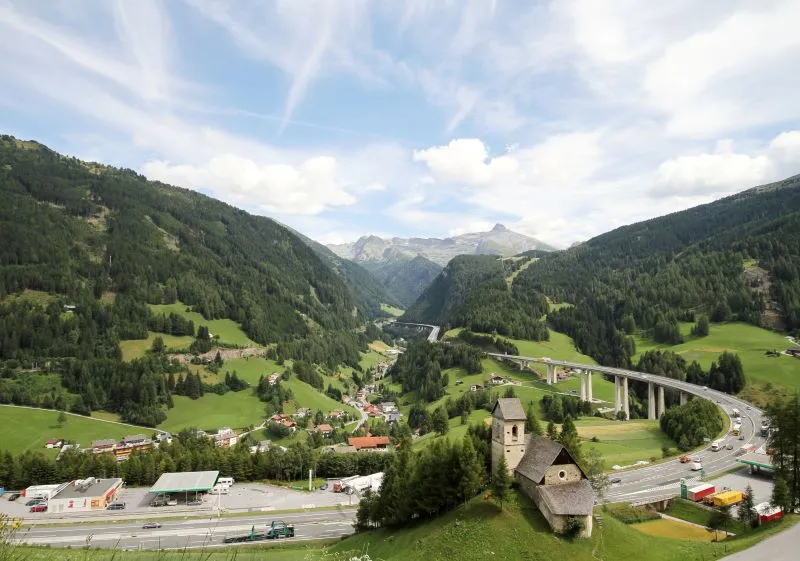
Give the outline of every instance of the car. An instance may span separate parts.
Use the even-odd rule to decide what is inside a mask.
[[[747,411],[752,410],[751,406],[747,406],[746,409],[749,410]]]
[[[21,496],[20,493],[13,493],[9,495],[8,500],[11,501],[15,501]]]
[[[690,457],[685,455],[680,457],[680,463],[689,463],[690,461]]]
[[[319,489],[323,491],[328,489],[328,483],[323,483],[320,487]]]
[[[612,479],[609,481],[613,484],[617,484],[622,482],[622,479],[618,477]]]
[[[178,501],[175,499],[170,499],[165,502],[166,506],[176,506],[178,505]]]
[[[154,499],[150,504],[150,506],[155,507],[161,507],[166,506],[168,500],[164,499]]]
[[[29,506],[34,506],[40,504],[45,504],[45,503],[44,499],[38,498],[34,499],[32,499],[26,502],[25,506],[31,507]]]
[[[745,440],[745,438],[744,434],[740,434],[739,439],[740,440]]]
[[[726,447],[726,449],[731,450],[733,449],[733,444],[729,442]]]
[[[126,504],[123,502],[119,502],[117,503],[112,503],[108,505],[106,509],[109,510],[121,510],[125,509]]]
[[[703,469],[702,467],[702,463],[698,461],[694,461],[692,464],[691,470],[694,471],[699,471]]]
[[[162,527],[161,523],[155,522],[146,522],[142,527],[142,529],[157,529]]]
[[[35,512],[46,512],[47,510],[47,504],[43,503],[38,504],[34,505],[30,508],[30,512],[34,513]]]
[[[716,403],[720,404],[721,402],[722,401],[718,399],[717,398]]]
[[[194,500],[187,502],[187,506],[202,506],[203,502],[202,500],[197,499],[195,500]]]
[[[705,392],[706,390],[707,392],[708,388],[707,386],[703,386],[702,388]]]

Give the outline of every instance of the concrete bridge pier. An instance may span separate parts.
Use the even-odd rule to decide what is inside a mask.
[[[619,376],[614,376],[614,405],[615,415],[618,414],[621,408],[621,390],[622,390]]]
[[[622,380],[623,384],[622,391],[623,396],[622,400],[623,410],[625,414],[625,420],[630,420],[629,397],[628,378],[624,377]]]
[[[657,414],[658,418],[664,415],[665,411],[665,391],[663,386],[658,386],[658,407]]]
[[[687,403],[689,395],[685,392],[680,392],[680,402],[679,400],[680,405],[684,405]]]
[[[585,376],[582,374],[579,375],[580,389],[580,397],[581,401],[585,401],[586,399],[586,385]]]
[[[656,420],[656,403],[655,398],[654,385],[652,382],[648,382],[648,420]]]
[[[585,374],[586,378],[587,392],[587,401],[592,402],[593,400],[592,371],[586,371]]]
[[[557,375],[556,366],[551,364],[546,364],[546,382],[548,385],[553,384],[557,382]]]

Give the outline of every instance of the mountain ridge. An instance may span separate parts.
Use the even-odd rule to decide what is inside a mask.
[[[498,222],[490,231],[466,233],[446,238],[394,237],[386,239],[375,235],[366,235],[351,243],[329,244],[328,248],[341,257],[358,262],[367,261],[388,261],[399,257],[410,258],[420,255],[443,267],[456,255],[473,254],[498,255],[507,257],[531,250],[553,251],[555,248],[535,238],[514,232]]]

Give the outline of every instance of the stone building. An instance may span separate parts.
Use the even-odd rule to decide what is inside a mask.
[[[592,511],[594,500],[594,493],[586,475],[564,446],[547,438],[531,435],[526,436],[524,431],[526,415],[518,398],[504,398],[497,401],[492,412],[492,464],[494,472],[502,454],[505,457],[510,473],[521,489],[537,506],[554,531],[562,532],[569,517],[579,518],[583,523],[582,537],[590,537],[592,530]]]

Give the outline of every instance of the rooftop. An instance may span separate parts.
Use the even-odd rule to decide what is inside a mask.
[[[745,454],[737,458],[738,462],[748,465],[755,466],[769,470],[773,469],[772,459],[769,455],[755,452],[751,453]]]
[[[107,492],[122,483],[120,478],[110,478],[108,479],[97,479],[89,485],[81,486],[75,485],[81,481],[79,480],[71,482],[66,488],[56,495],[56,499],[70,499],[94,497],[105,496]]]
[[[519,398],[499,398],[492,411],[492,415],[504,420],[526,420],[526,415]]]
[[[168,473],[162,474],[150,490],[149,493],[164,493],[194,491],[208,491],[215,485],[219,475],[219,471],[202,471],[200,472]]]
[[[594,501],[594,493],[588,480],[584,479],[573,483],[553,485],[543,485],[538,488],[540,494],[547,504],[552,513],[558,515],[591,515]]]
[[[390,441],[389,436],[373,436],[369,437],[348,437],[348,445],[352,446],[358,449],[365,448],[376,448],[382,446],[384,447],[389,445]]]
[[[116,445],[116,440],[112,439],[101,439],[99,440],[95,440],[91,443],[93,448],[104,447],[112,447]]]

